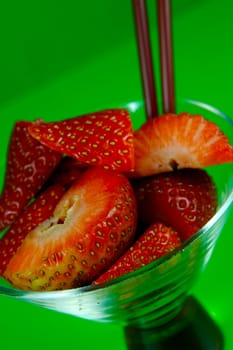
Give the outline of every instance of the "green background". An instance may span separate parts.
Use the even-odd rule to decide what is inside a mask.
[[[13,122],[18,119],[33,119],[39,117],[52,120],[73,116],[79,113],[91,111],[97,106],[114,107],[125,101],[142,99],[142,95],[132,14],[131,0],[110,1],[106,0],[72,1],[53,0],[29,1],[14,1],[0,3],[0,44],[1,48],[0,63],[0,136],[1,140],[0,157],[1,166],[4,162],[8,139]],[[231,0],[173,0],[173,20],[176,88],[177,97],[188,97],[213,104],[233,117],[232,87],[233,75],[232,64],[233,60],[232,25],[233,6]],[[125,350],[122,329],[116,325],[99,324],[60,314],[4,297],[0,297],[0,347],[10,350],[17,349],[62,349],[70,347],[80,349],[100,349]],[[232,213],[219,240],[211,261],[193,291],[198,298],[222,328],[226,339],[226,350],[233,350],[232,326],[233,322],[232,249],[233,244],[232,231],[233,217]],[[148,1],[154,52],[157,46],[155,1]],[[157,58],[155,53],[156,76],[158,76]]]

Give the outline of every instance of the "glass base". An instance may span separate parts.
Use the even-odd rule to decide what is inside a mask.
[[[194,350],[220,350],[224,349],[224,340],[223,335],[217,324],[212,319],[202,306],[195,298],[191,296],[187,299],[181,312],[176,318],[164,326],[152,329],[141,329],[129,326],[125,327],[125,332],[126,342],[129,350],[179,350],[183,349]]]

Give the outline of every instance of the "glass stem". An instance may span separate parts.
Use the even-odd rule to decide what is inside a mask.
[[[171,321],[160,327],[144,329],[129,326],[125,327],[125,333],[126,343],[129,350],[179,350],[183,349],[196,350],[224,350],[224,339],[221,331],[217,325],[198,301],[194,297],[190,296],[187,299],[181,312]]]

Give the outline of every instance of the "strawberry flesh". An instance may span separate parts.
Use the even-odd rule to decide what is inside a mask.
[[[204,118],[200,115],[193,115],[186,113],[182,113],[177,115],[169,113],[149,120],[140,127],[134,134],[135,156],[135,171],[130,175],[135,177],[148,176],[159,173],[171,171],[183,168],[203,168],[208,166],[226,163],[233,162],[233,148],[229,143],[227,138],[218,127],[216,124]]]
[[[124,109],[111,109],[88,114],[58,122],[42,123],[35,123],[29,127],[30,134],[38,141],[54,150],[66,155],[74,158],[79,162],[81,167],[94,166],[100,166],[106,169],[118,170],[122,172],[131,171],[134,167],[134,150],[132,124],[128,111]]]
[[[135,234],[137,218],[136,203],[133,190],[128,180],[123,174],[99,168],[90,168],[81,175],[67,191],[56,207],[51,218],[42,223],[29,233],[9,263],[3,276],[19,289],[40,290],[51,290],[72,288],[88,284],[115,261],[131,243]]]
[[[42,193],[37,197],[35,201],[24,209],[20,215],[13,224],[8,230],[0,241],[0,276],[2,276],[9,262],[18,249],[29,232],[39,225],[42,222],[47,219],[51,216],[56,205],[64,192],[64,188],[57,184],[49,187]]]
[[[211,177],[204,170],[198,169],[183,169],[177,171],[159,174],[150,177],[134,180],[135,193],[138,205],[138,211],[139,219],[146,224],[151,224],[157,220],[161,220],[179,232],[183,241],[195,234],[215,213],[217,208],[217,193],[215,185]]]
[[[180,246],[181,242],[180,238],[178,233],[171,228],[167,226],[161,222],[156,222],[150,226],[126,252],[104,273],[95,280],[93,284],[98,284],[109,281],[129,273],[138,269],[154,261],[171,252],[176,248]]]
[[[46,147],[30,136],[28,132],[28,127],[31,123],[30,122],[18,121],[15,125],[12,133],[7,156],[7,167],[4,186],[0,199],[0,231],[12,224],[23,209],[33,197],[42,187],[61,160],[61,154]]]

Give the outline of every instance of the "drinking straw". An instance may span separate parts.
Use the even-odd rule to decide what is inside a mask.
[[[133,0],[133,7],[135,24],[137,37],[138,50],[140,62],[141,75],[142,79],[144,97],[145,103],[146,114],[147,120],[158,115],[158,107],[156,93],[154,74],[152,59],[151,46],[150,42],[147,12],[146,5],[144,0]]]
[[[158,104],[157,100],[153,65],[149,32],[148,19],[146,5],[146,0],[132,0],[137,39],[137,43],[139,55],[142,80],[145,103],[146,114],[148,119],[158,115]],[[158,23],[159,45],[160,55],[159,53],[160,61],[161,84],[162,98],[162,112],[166,113],[170,112],[175,113],[175,97],[174,80],[173,57],[172,37],[171,14],[170,0],[157,0]]]
[[[158,22],[159,37],[160,55],[160,61],[162,96],[163,112],[166,113],[170,112],[175,114],[175,99],[174,78],[173,57],[172,34],[171,15],[171,11],[170,0],[157,0]]]

